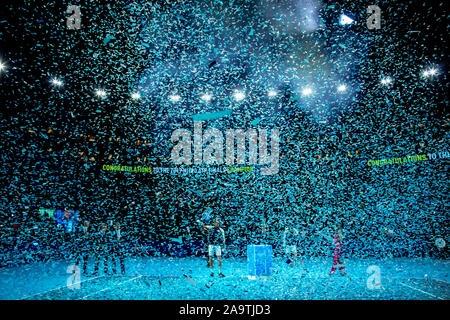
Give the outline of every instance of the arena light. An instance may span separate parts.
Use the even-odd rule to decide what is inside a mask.
[[[208,93],[206,93],[201,96],[201,100],[206,101],[204,102],[208,102],[212,99],[212,95]]]
[[[169,100],[172,102],[179,102],[181,100],[181,96],[177,94],[173,94],[169,96]]]
[[[302,90],[302,94],[303,96],[307,96],[311,95],[313,91],[312,90],[311,88],[307,87],[308,88],[305,88]]]
[[[276,90],[271,89],[271,90],[268,91],[268,97],[274,97],[278,95],[276,94],[278,94]]]
[[[105,90],[101,89],[97,89],[95,92],[96,96],[100,98],[105,98],[107,94]]]
[[[385,77],[381,79],[381,84],[384,85],[388,85],[392,83],[392,78],[388,77]]]
[[[340,92],[345,92],[347,89],[348,88],[344,85],[340,85],[337,87],[337,91]]]
[[[54,78],[51,80],[51,84],[56,87],[61,87],[63,84],[64,83],[60,80],[56,78]]]
[[[339,21],[340,25],[348,25],[353,23],[354,21],[353,19],[344,14],[342,14]]]
[[[0,71],[2,71],[6,69],[6,65],[1,61],[0,62]]]
[[[233,95],[235,101],[243,101],[241,100],[245,99],[245,95],[244,92],[243,92],[239,90],[235,90],[234,94]]]
[[[134,100],[138,100],[141,99],[141,96],[139,92],[135,92],[131,94],[131,98]]]
[[[438,70],[437,69],[433,67],[423,71],[422,74],[423,77],[426,78],[434,76],[438,73]]]

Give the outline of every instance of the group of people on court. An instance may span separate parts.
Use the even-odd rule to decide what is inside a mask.
[[[74,230],[74,239],[76,263],[79,266],[82,261],[82,270],[83,274],[87,274],[87,266],[89,258],[93,258],[94,262],[94,268],[93,275],[98,275],[100,262],[103,262],[103,270],[105,274],[109,274],[109,262],[112,263],[112,273],[117,274],[117,261],[120,265],[121,273],[125,275],[124,252],[120,225],[117,221],[114,225],[113,220],[108,220],[107,223],[101,223],[98,230],[94,230],[86,219],[82,225]],[[222,272],[222,257],[226,242],[224,229],[221,226],[221,220],[217,215],[213,220],[211,225],[205,224],[203,220],[197,220],[202,230],[206,231],[206,237],[208,265],[211,272],[210,276],[214,276],[214,259],[216,256],[219,270],[218,277],[226,277]],[[301,258],[305,251],[301,246],[305,244],[299,241],[301,233],[305,233],[305,230],[299,231],[296,226],[293,220],[286,224],[282,237],[282,244],[287,259],[286,262],[292,267],[296,267],[299,256],[299,249],[301,250],[300,259],[300,263],[305,272],[309,272],[305,268],[303,259]],[[342,230],[336,226],[334,237],[323,236],[333,241],[334,247],[333,265],[330,272],[330,276],[334,274],[337,267],[341,272],[341,274],[345,275],[345,264],[341,261],[342,235]],[[267,239],[267,229],[264,224],[260,230],[257,243],[265,243],[264,239]]]
[[[82,268],[83,274],[87,274],[87,264],[90,257],[94,258],[94,268],[93,275],[98,275],[100,262],[103,262],[103,269],[105,274],[109,274],[109,260],[112,264],[112,273],[116,274],[117,270],[116,265],[118,260],[120,264],[121,273],[125,275],[124,252],[123,247],[121,242],[122,238],[120,227],[120,223],[113,224],[112,219],[105,223],[100,224],[99,230],[94,230],[88,220],[83,222],[81,227],[76,230],[74,237],[75,237],[76,257],[76,265],[80,265],[81,261],[83,262]]]
[[[208,258],[208,265],[211,270],[211,276],[214,276],[214,256],[217,256],[220,278],[225,276],[222,272],[222,253],[225,248],[225,233],[221,225],[220,218],[216,217],[213,221],[214,221],[213,225],[205,225],[201,220],[197,220],[197,224],[199,222],[203,229],[207,230]],[[296,267],[297,258],[298,258],[299,231],[292,222],[284,228],[282,243],[287,259],[287,263],[292,267]],[[327,236],[323,236],[326,238],[333,241],[334,248],[333,263],[331,270],[329,274],[333,275],[337,267],[343,276],[346,274],[345,264],[342,261],[341,255],[342,247],[342,230],[336,225],[334,235],[332,239]],[[267,227],[261,226],[260,239],[265,239],[267,232]],[[305,272],[309,273],[305,268],[303,259],[300,256],[300,262]]]

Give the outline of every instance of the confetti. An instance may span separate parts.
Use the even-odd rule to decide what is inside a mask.
[[[334,262],[351,273],[352,259],[430,258],[448,261],[449,134],[446,12],[442,2],[387,1],[380,5],[381,20],[376,19],[377,7],[369,9],[359,1],[337,1],[331,5],[321,1],[224,0],[220,1],[119,1],[106,5],[99,0],[86,1],[77,7],[50,0],[43,7],[8,3],[0,15],[0,54],[1,134],[0,269],[69,260],[80,265],[83,275],[119,273],[126,278],[129,265],[142,270],[144,265],[133,265],[134,258],[162,260],[198,259],[199,274],[180,272],[180,265],[158,265],[160,290],[170,296],[180,294],[167,275],[179,277],[185,286],[196,286],[202,298],[217,297],[216,288],[230,285],[236,271],[230,261],[245,261],[247,245],[264,243],[273,247],[275,278],[291,270],[306,270],[302,258],[310,271],[307,278],[320,274],[309,261],[320,256],[329,263],[320,272],[327,275]],[[209,228],[219,218],[226,238],[222,260],[227,278],[211,281],[208,259]],[[192,162],[175,163],[171,155],[177,143],[171,140],[173,132],[185,129],[192,133],[181,153]],[[224,139],[228,129],[267,134],[267,140],[260,139],[251,154],[252,141],[244,136],[244,143]],[[226,144],[250,150],[239,160],[227,164]],[[223,141],[195,136],[193,123],[202,121],[202,132],[223,132]],[[288,254],[283,245],[283,234],[288,225],[298,231],[293,240]],[[280,289],[279,298],[300,297],[300,286]],[[272,160],[277,162],[277,173],[265,175],[263,171]],[[256,298],[258,290],[242,280],[246,293]],[[336,230],[342,230],[341,245],[334,244]],[[151,279],[143,280],[147,287],[159,287]],[[206,163],[220,155],[223,163]],[[389,283],[395,283],[395,272],[389,275]],[[358,276],[367,277],[364,267]],[[381,267],[381,280],[387,272]]]

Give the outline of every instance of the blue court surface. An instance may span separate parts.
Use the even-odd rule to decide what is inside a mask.
[[[345,261],[347,274],[343,276],[338,272],[330,277],[331,259],[322,257],[305,260],[306,271],[299,265],[291,267],[281,258],[274,258],[271,276],[252,280],[247,277],[247,258],[230,258],[224,260],[223,272],[226,278],[217,278],[217,268],[214,277],[210,277],[210,271],[207,267],[205,258],[196,257],[188,258],[154,258],[130,258],[126,260],[126,275],[115,275],[81,276],[78,283],[67,281],[71,275],[66,271],[71,264],[64,261],[57,261],[4,268],[0,269],[0,300],[108,300],[112,299],[117,300],[347,300],[351,299],[362,300],[449,300],[450,294],[449,261],[426,258],[398,258],[382,260],[372,259],[350,259]],[[370,266],[376,266],[379,271],[379,281],[371,282]],[[90,262],[88,273],[93,266]]]

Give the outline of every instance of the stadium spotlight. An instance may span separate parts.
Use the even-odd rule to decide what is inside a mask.
[[[308,87],[306,89],[305,87],[302,91],[302,95],[307,96],[311,95],[312,93],[312,89]]]
[[[433,67],[433,68],[428,69],[423,71],[422,76],[425,78],[431,77],[437,74],[438,72],[438,70],[437,69]]]
[[[348,25],[353,23],[354,21],[353,19],[344,14],[341,14],[340,19],[339,21],[340,25]]]
[[[173,94],[169,96],[169,100],[172,102],[177,102],[181,100],[181,96],[177,94]]]
[[[206,101],[204,102],[208,102],[212,99],[212,95],[208,93],[206,93],[201,96],[201,100]]]
[[[131,98],[134,100],[138,100],[142,97],[141,96],[139,92],[135,92],[131,94]]]
[[[56,78],[53,78],[51,81],[52,85],[57,87],[61,87],[63,84],[64,83],[60,80]]]
[[[272,89],[268,91],[268,97],[275,97],[277,95],[277,91]]]
[[[101,89],[97,89],[95,92],[96,95],[101,98],[105,98],[106,96],[107,95],[105,90]]]
[[[392,79],[389,77],[385,77],[381,79],[381,84],[384,85],[388,85],[392,83]]]
[[[345,92],[347,88],[346,87],[345,85],[340,85],[337,87],[337,91],[340,92]]]
[[[245,96],[244,92],[240,91],[241,90],[236,90],[233,95],[233,96],[235,100],[236,101],[240,101],[244,99],[245,97]]]

